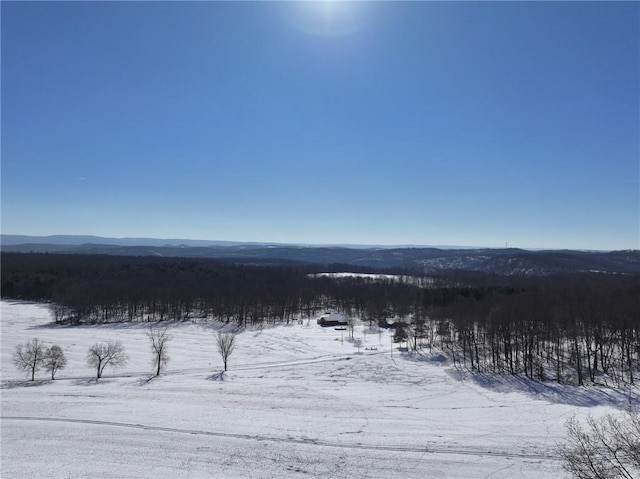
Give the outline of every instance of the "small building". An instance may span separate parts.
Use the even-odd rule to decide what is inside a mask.
[[[337,313],[329,313],[331,314],[326,314],[317,319],[317,324],[323,327],[336,326],[344,326],[348,325],[349,321],[344,315]]]

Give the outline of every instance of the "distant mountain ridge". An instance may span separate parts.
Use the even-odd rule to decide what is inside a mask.
[[[594,272],[640,274],[640,252],[636,250],[614,251],[609,252],[595,251],[558,250],[532,251],[513,248],[497,249],[484,248],[470,249],[446,249],[430,247],[372,247],[306,246],[195,240],[164,240],[140,238],[113,239],[87,236],[63,236],[37,237],[2,235],[1,251],[6,252],[28,253],[104,254],[124,256],[152,256],[198,258],[214,258],[244,262],[269,263],[289,263],[340,264],[384,269],[401,268],[427,274],[445,270],[457,270],[478,271],[506,275],[520,274],[529,275],[543,275],[563,273]]]
[[[128,246],[199,246],[203,247],[210,246],[289,246],[312,247],[340,247],[364,249],[377,248],[389,249],[394,248],[406,248],[425,247],[418,245],[396,245],[390,246],[355,244],[310,244],[267,242],[252,242],[209,240],[175,239],[165,239],[138,237],[129,237],[117,238],[86,235],[58,235],[40,236],[18,235],[0,234],[0,244],[6,246],[14,246],[28,244],[55,245],[74,245],[78,246],[88,244]],[[446,245],[439,245],[431,247],[445,249],[476,249],[479,247],[470,247]]]
[[[74,245],[78,246],[86,244],[95,244],[125,246],[180,246],[227,246],[245,244],[240,242],[180,239],[135,238],[135,237],[114,238],[86,235],[58,235],[42,236],[12,235],[2,234],[0,237],[0,243],[4,246],[13,246],[27,244],[58,245]]]

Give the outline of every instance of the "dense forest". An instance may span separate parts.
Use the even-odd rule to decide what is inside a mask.
[[[358,318],[374,328],[395,328],[394,339],[411,352],[436,348],[449,356],[457,366],[485,373],[523,374],[531,378],[581,384],[600,380],[620,384],[636,380],[640,365],[640,275],[586,273],[582,274],[526,277],[455,271],[444,272],[427,278],[405,270],[383,271],[387,276],[333,276],[319,273],[346,271],[354,272],[353,266],[297,264],[242,264],[233,261],[148,257],[124,257],[101,255],[27,254],[2,253],[2,298],[50,302],[55,322],[74,325],[124,321],[219,320],[249,327],[286,322],[327,310],[339,311],[351,318]],[[361,267],[357,272],[370,274],[375,271]]]

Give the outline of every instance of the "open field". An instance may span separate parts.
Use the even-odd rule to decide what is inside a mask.
[[[126,324],[74,327],[52,326],[48,308],[40,304],[1,302],[1,476],[14,478],[149,477],[184,478],[279,478],[283,477],[354,478],[538,478],[565,477],[557,457],[556,444],[564,438],[564,421],[573,414],[582,417],[614,412],[639,401],[638,390],[622,391],[600,387],[583,388],[530,381],[514,377],[489,377],[456,371],[439,352],[409,356],[396,350],[391,358],[389,332],[365,334],[366,326],[356,326],[356,337],[365,338],[360,352],[332,328],[320,328],[313,321],[240,332],[227,374],[221,374],[222,360],[216,351],[215,334],[221,324],[184,322],[171,325],[170,359],[166,372],[153,379],[147,324]],[[70,364],[51,382],[43,370],[32,384],[11,364],[15,345],[35,338],[62,346]],[[121,340],[130,359],[121,370],[107,369],[100,382],[86,363],[86,350],[97,341]]]

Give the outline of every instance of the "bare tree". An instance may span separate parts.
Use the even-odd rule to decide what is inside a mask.
[[[31,374],[31,381],[34,381],[35,377],[35,373],[43,365],[46,349],[43,343],[36,338],[27,343],[16,345],[13,361],[15,366],[20,370]]]
[[[97,379],[100,379],[106,366],[110,365],[113,367],[120,367],[126,364],[128,358],[125,353],[124,348],[119,341],[110,341],[106,343],[96,343],[88,350],[87,357],[87,362],[89,366],[96,368]]]
[[[363,343],[363,339],[361,338],[354,338],[353,341],[354,346],[357,348],[358,352],[359,353]]]
[[[223,359],[224,367],[224,371],[227,371],[228,358],[234,350],[235,346],[236,334],[234,333],[224,333],[218,332],[217,339],[217,345],[218,351]]]
[[[167,348],[167,344],[171,337],[167,332],[167,328],[155,329],[151,326],[149,331],[147,334],[151,342],[151,349],[153,356],[153,364],[156,369],[156,376],[159,376],[162,366],[165,366],[169,359]]]
[[[621,419],[611,415],[606,415],[599,419],[595,419],[590,416],[587,420],[588,430],[584,429],[575,417],[570,418],[566,424],[568,436],[568,443],[561,446],[560,451],[563,461],[563,468],[578,479],[631,479],[640,477],[640,415],[636,412],[629,411]]]
[[[46,370],[51,373],[51,379],[54,380],[57,371],[65,368],[67,364],[67,360],[65,356],[64,352],[60,346],[54,344],[46,350],[43,363]]]

